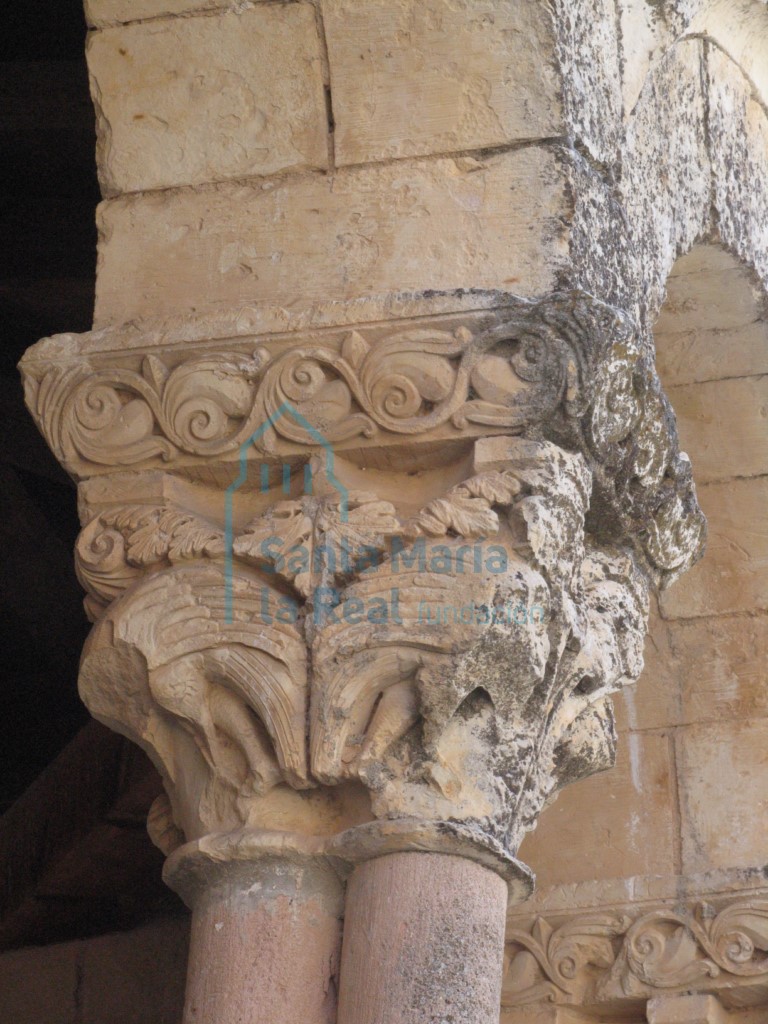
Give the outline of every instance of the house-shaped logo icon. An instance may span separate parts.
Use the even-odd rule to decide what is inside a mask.
[[[325,477],[338,493],[340,498],[340,520],[344,523],[348,521],[349,507],[348,489],[337,479],[334,470],[334,451],[329,441],[300,413],[288,402],[283,402],[239,447],[239,471],[236,478],[225,491],[225,619],[227,623],[233,623],[233,563],[234,555],[233,518],[234,496],[247,480],[249,471],[248,454],[250,448],[283,417],[290,417],[304,430],[311,441],[323,450],[323,468]],[[260,490],[265,493],[270,490],[270,475],[274,473],[274,465],[264,462],[259,466]],[[312,465],[309,461],[304,467],[303,482],[303,493],[310,496],[313,492]],[[282,463],[282,489],[284,494],[290,494],[292,468],[289,463]]]

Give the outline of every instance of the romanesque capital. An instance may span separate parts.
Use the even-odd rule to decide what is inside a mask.
[[[76,563],[94,625],[83,656],[79,689],[92,714],[147,749],[163,776],[168,800],[152,814],[151,833],[167,852],[184,842],[245,850],[274,832],[300,836],[305,849],[350,862],[389,848],[452,849],[484,860],[511,878],[526,876],[514,859],[522,837],[561,786],[611,765],[616,744],[610,695],[640,675],[649,592],[683,572],[701,554],[705,530],[686,457],[678,450],[672,414],[629,318],[583,293],[566,293],[530,303],[500,295],[461,298],[464,311],[258,337],[237,335],[181,344],[121,346],[119,332],[43,342],[24,361],[29,407],[62,463],[81,480],[82,528]]]

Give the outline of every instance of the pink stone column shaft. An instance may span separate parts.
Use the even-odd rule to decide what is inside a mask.
[[[339,1003],[338,1024],[495,1024],[499,1021],[507,895],[507,883],[495,872],[466,858],[439,853],[406,852],[387,854],[356,866],[347,887]]]
[[[195,895],[183,1024],[336,1024],[336,985],[341,937],[341,883],[328,865],[310,865],[276,861],[265,863],[221,865],[221,878]]]

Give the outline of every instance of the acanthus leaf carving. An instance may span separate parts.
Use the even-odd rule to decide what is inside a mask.
[[[78,578],[92,600],[87,606],[92,618],[106,605],[142,576],[149,566],[155,569],[184,560],[221,557],[224,553],[224,532],[213,524],[177,506],[131,505],[108,509],[95,516],[80,533],[75,550],[75,561]]]
[[[758,900],[753,902],[736,902],[717,913],[705,904],[699,904],[689,913],[675,913],[668,910],[661,910],[642,915],[628,930],[612,976],[617,977],[625,991],[631,991],[637,982],[656,988],[673,988],[700,981],[704,978],[717,978],[723,973],[740,977],[768,977],[768,902]]]
[[[510,1005],[522,1005],[538,1001],[556,1001],[560,993],[568,994],[579,990],[584,975],[589,976],[593,969],[602,970],[610,967],[615,959],[614,940],[625,932],[630,923],[628,916],[608,912],[591,914],[555,928],[542,917],[537,916],[528,932],[517,929],[508,930],[506,940],[508,961],[505,980],[505,1004]]]
[[[370,792],[374,816],[472,821],[489,843],[513,852],[550,794],[571,779],[605,766],[613,754],[613,723],[606,695],[635,678],[642,662],[636,650],[645,624],[645,585],[631,556],[585,545],[585,515],[590,493],[590,472],[584,458],[544,441],[498,437],[475,441],[474,474],[414,517],[400,518],[395,505],[371,491],[314,494],[275,502],[246,524],[234,537],[235,615],[247,612],[257,630],[282,623],[310,658],[309,721],[293,731],[292,750],[305,745],[306,769],[280,776],[283,786],[361,784]],[[237,758],[230,742],[214,741],[230,719],[251,734],[248,749],[269,750],[256,719],[272,739],[284,734],[269,717],[279,705],[261,705],[231,678],[251,667],[257,688],[274,685],[252,656],[238,649],[255,641],[236,638],[236,621],[221,637],[226,606],[223,531],[214,523],[172,504],[107,508],[85,527],[78,545],[78,569],[110,630],[97,626],[100,651],[123,632],[142,663],[157,657],[145,632],[132,633],[147,593],[164,613],[178,603],[173,620],[192,646],[175,654],[164,639],[162,672],[145,683],[143,706],[160,710],[128,715],[130,736],[145,744],[167,732],[166,746],[197,744],[213,781],[231,794],[207,801],[228,808],[229,822],[252,803],[256,757]],[[112,724],[126,717],[125,695],[115,695],[118,709],[108,712],[110,698],[91,681],[82,691],[94,714]],[[207,596],[195,617],[186,609],[199,606],[198,576]],[[477,533],[491,534],[492,545],[484,550]],[[513,620],[512,609],[524,609],[525,623]],[[165,754],[165,776],[170,779],[171,754]],[[280,684],[285,689],[297,654]],[[451,512],[440,522],[436,509]],[[422,528],[431,516],[436,529]]]

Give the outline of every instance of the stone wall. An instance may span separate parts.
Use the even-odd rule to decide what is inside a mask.
[[[293,318],[323,303],[393,292],[459,288],[499,288],[525,297],[572,285],[631,310],[650,329],[663,297],[665,282],[678,255],[711,230],[765,277],[768,272],[764,83],[756,56],[766,32],[761,1],[651,4],[638,0],[543,4],[526,0],[510,6],[474,0],[449,5],[402,0],[364,4],[333,0],[237,5],[214,2],[124,4],[92,1],[88,55],[99,130],[98,162],[105,199],[99,210],[100,243],[95,322],[99,326],[143,318],[191,317],[266,303],[283,307]]]
[[[624,691],[616,700],[621,738],[617,769],[568,789],[542,817],[537,830],[526,839],[520,855],[536,867],[540,886],[639,875],[691,875],[717,868],[762,866],[767,856],[764,825],[768,796],[768,710],[764,666],[768,643],[768,562],[765,545],[765,482],[768,471],[768,392],[765,374],[768,363],[768,331],[764,299],[752,276],[718,246],[698,246],[676,263],[655,333],[659,370],[677,415],[682,442],[695,465],[700,499],[710,524],[706,556],[686,577],[663,594],[646,642],[644,672],[637,686]]]
[[[651,620],[641,681],[616,698],[620,738],[617,768],[566,789],[521,846],[521,857],[536,866],[539,889],[533,905],[512,910],[509,936],[529,927],[533,911],[577,931],[598,912],[611,935],[628,936],[627,924],[638,919],[696,930],[696,922],[728,906],[734,929],[741,913],[763,913],[766,848],[764,824],[768,801],[768,700],[765,688],[765,661],[768,650],[768,560],[765,556],[765,483],[768,460],[766,368],[768,337],[764,291],[750,271],[717,245],[698,245],[675,263],[655,332],[658,367],[676,412],[682,441],[697,469],[699,498],[710,522],[706,556],[684,579],[664,592]],[[706,952],[667,946],[663,930],[648,934],[658,945],[631,984],[614,941],[596,988],[602,1014],[620,1002],[623,1012],[643,1012],[639,995],[676,987]],[[728,975],[728,965],[718,961],[711,971],[726,986],[720,997],[734,1015],[721,1018],[741,1021],[743,1004],[764,996],[731,993],[741,980]],[[568,1009],[541,1010],[543,1021],[571,1021]],[[509,1008],[508,1023],[529,1022],[528,1010]],[[514,1005],[523,986],[513,982],[507,997]],[[765,946],[768,931],[762,924],[752,936]]]
[[[396,292],[414,295],[411,315],[425,315],[434,290],[494,288],[524,299],[578,286],[633,316],[649,353],[653,342],[710,519],[710,551],[689,578],[663,594],[651,628],[644,679],[617,701],[621,737],[617,768],[565,791],[524,844],[520,855],[538,874],[540,894],[509,917],[511,934],[534,915],[607,907],[635,908],[739,892],[757,900],[765,854],[763,821],[768,783],[766,699],[761,687],[768,626],[768,553],[764,530],[768,342],[757,285],[768,280],[768,120],[755,40],[767,31],[765,4],[634,0],[501,4],[486,0],[327,0],[227,5],[216,0],[89,0],[89,61],[99,129],[99,165],[103,189],[95,325],[110,330],[73,343],[80,355],[106,347],[160,348],[166,342],[251,335],[255,322],[286,330],[342,322],[356,302],[359,321],[385,319]],[[145,938],[136,934],[34,954],[61,975],[70,1020],[90,1023],[102,965],[124,942],[126,986],[136,985]],[[579,1022],[580,994],[563,1007],[514,1010],[517,954],[512,939],[505,1008],[508,1021]],[[649,992],[636,979],[623,1013],[640,1021]],[[162,948],[176,957],[164,975],[182,978],[177,932]],[[603,921],[615,957],[622,931]],[[8,955],[5,970],[22,969],[24,952]],[[144,996],[119,999],[126,1013]],[[531,944],[547,945],[542,925]],[[613,1012],[615,991],[599,1012]]]
[[[188,920],[184,918],[166,918],[129,932],[44,947],[33,947],[0,954],[0,1019],[6,1024],[178,1024],[182,1013],[188,937]]]
[[[142,316],[197,312],[249,302],[285,303],[297,310],[323,298],[341,299],[390,290],[501,286],[515,282],[523,294],[550,290],[564,253],[557,217],[567,211],[566,183],[549,140],[564,133],[553,23],[544,5],[522,4],[506,9],[491,2],[450,4],[327,1],[320,3],[253,4],[244,9],[209,4],[144,4],[146,21],[133,5],[92,2],[89,16],[100,28],[90,38],[88,53],[98,117],[100,174],[106,198],[99,212],[101,235],[96,326]]]

